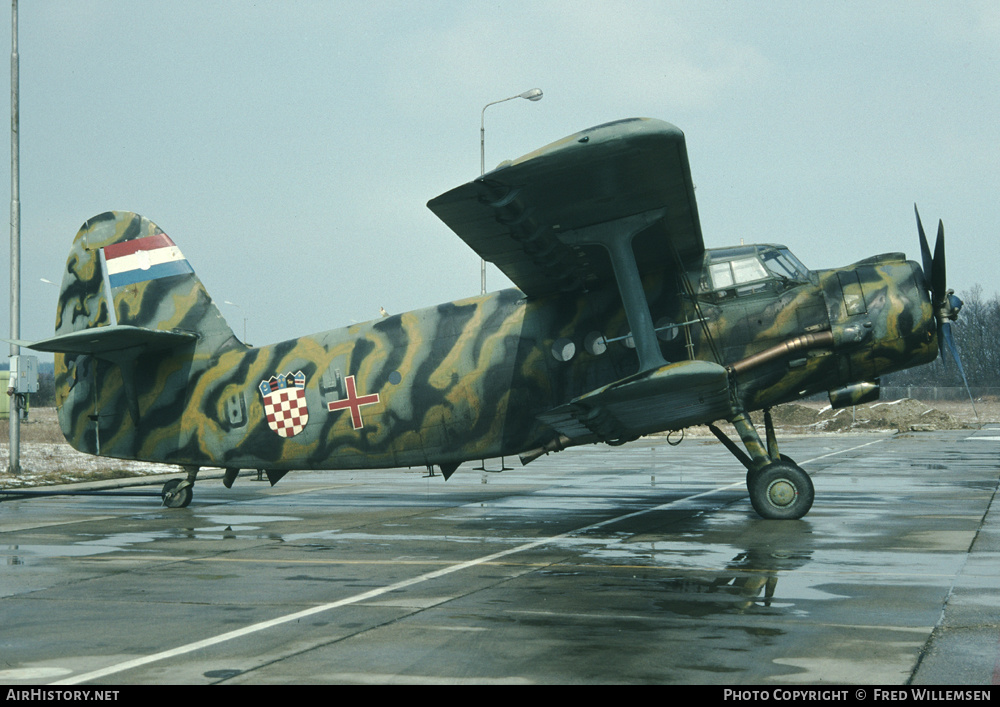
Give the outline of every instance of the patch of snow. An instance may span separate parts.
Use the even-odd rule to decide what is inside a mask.
[[[9,464],[8,444],[0,444],[0,487],[11,488],[42,485],[57,482],[86,481],[96,476],[103,478],[111,471],[122,472],[126,476],[141,476],[179,472],[179,466],[116,459],[85,454],[77,451],[67,444],[43,443],[20,443],[20,459],[21,473],[17,475],[6,474]]]

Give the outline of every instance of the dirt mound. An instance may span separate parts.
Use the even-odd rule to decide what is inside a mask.
[[[812,426],[822,421],[818,409],[797,403],[790,403],[775,407],[772,411],[772,418],[775,425],[779,427],[794,426]]]
[[[906,398],[900,400],[875,403],[834,410],[828,405],[792,403],[775,407],[771,412],[776,427],[804,431],[819,431],[878,430],[917,431],[959,429],[976,426],[919,401]],[[762,422],[762,413],[752,415],[755,422]]]
[[[881,402],[854,408],[852,421],[852,410],[848,408],[827,412],[831,425],[838,429],[895,429],[901,432],[909,431],[958,429],[968,426],[952,416],[918,401],[906,398],[895,401]]]

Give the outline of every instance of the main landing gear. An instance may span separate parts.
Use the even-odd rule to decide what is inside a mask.
[[[770,410],[764,410],[764,418],[767,440],[766,448],[760,439],[747,414],[742,413],[732,420],[750,456],[743,452],[714,424],[708,425],[712,432],[747,469],[747,485],[752,506],[761,517],[767,519],[797,519],[803,517],[811,508],[814,498],[814,486],[808,474],[792,460],[779,452]]]

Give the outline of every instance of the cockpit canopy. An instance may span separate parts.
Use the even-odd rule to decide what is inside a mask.
[[[692,287],[697,294],[714,300],[722,300],[765,292],[773,292],[810,281],[810,271],[783,245],[752,245],[710,250],[705,251],[702,270],[689,274]]]

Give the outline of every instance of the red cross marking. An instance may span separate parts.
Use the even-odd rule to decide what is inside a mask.
[[[371,394],[359,397],[357,395],[355,381],[355,376],[352,375],[345,378],[347,393],[347,399],[327,403],[328,410],[332,412],[340,409],[350,408],[353,427],[356,430],[364,428],[360,407],[367,405],[380,403],[380,398],[378,394]]]

